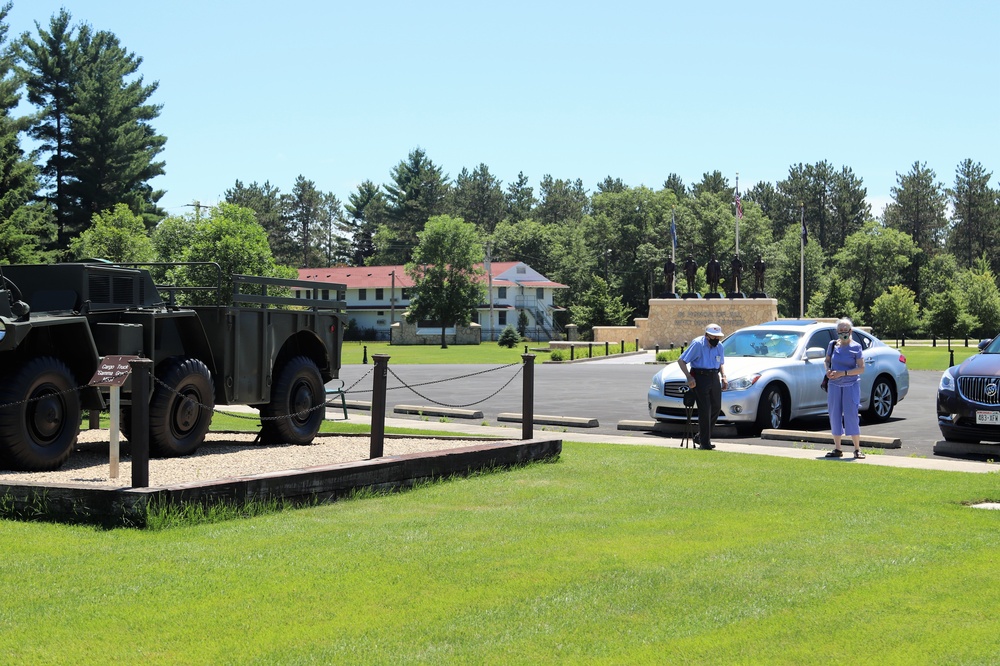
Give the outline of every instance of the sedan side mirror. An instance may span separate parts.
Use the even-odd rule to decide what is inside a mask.
[[[826,354],[825,350],[823,348],[815,347],[810,347],[805,352],[805,360],[812,360],[817,359],[824,358]]]
[[[992,339],[984,339],[986,340],[981,340],[978,344],[978,349],[979,351],[983,351],[992,341]]]

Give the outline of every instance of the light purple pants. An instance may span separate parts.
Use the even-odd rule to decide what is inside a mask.
[[[828,405],[831,428],[831,433],[836,436],[849,435],[860,435],[859,415],[860,395],[860,380],[845,387],[836,385],[832,380],[828,385]]]

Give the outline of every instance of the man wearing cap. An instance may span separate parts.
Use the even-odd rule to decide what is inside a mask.
[[[712,428],[721,408],[721,391],[728,386],[724,371],[724,351],[720,343],[724,333],[718,324],[709,324],[705,330],[705,335],[694,339],[678,360],[678,366],[686,377],[689,390],[695,390],[699,424],[699,435],[697,441],[700,449],[714,449],[711,439]]]

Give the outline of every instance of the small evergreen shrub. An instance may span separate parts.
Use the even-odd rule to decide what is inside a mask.
[[[498,346],[509,348],[513,348],[520,342],[521,337],[515,329],[511,325],[507,325],[500,335],[498,341]]]
[[[550,360],[555,361],[564,361],[564,352],[557,349],[552,351],[550,355]]]

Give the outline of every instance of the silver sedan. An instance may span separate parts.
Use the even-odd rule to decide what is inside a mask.
[[[792,418],[827,414],[827,393],[821,388],[827,345],[836,337],[836,324],[810,320],[780,320],[737,330],[721,343],[725,352],[725,369],[729,385],[722,395],[722,410],[718,422],[734,424],[740,434],[755,434],[766,428],[784,428]],[[904,355],[870,335],[855,328],[852,338],[862,346],[866,370],[861,377],[861,412],[866,421],[881,422],[889,418],[895,405],[906,396],[909,386],[909,375]],[[655,374],[648,392],[648,409],[651,417],[661,422],[683,422],[687,417],[682,397],[688,388],[683,374],[674,362]],[[697,419],[696,407],[690,418]]]

